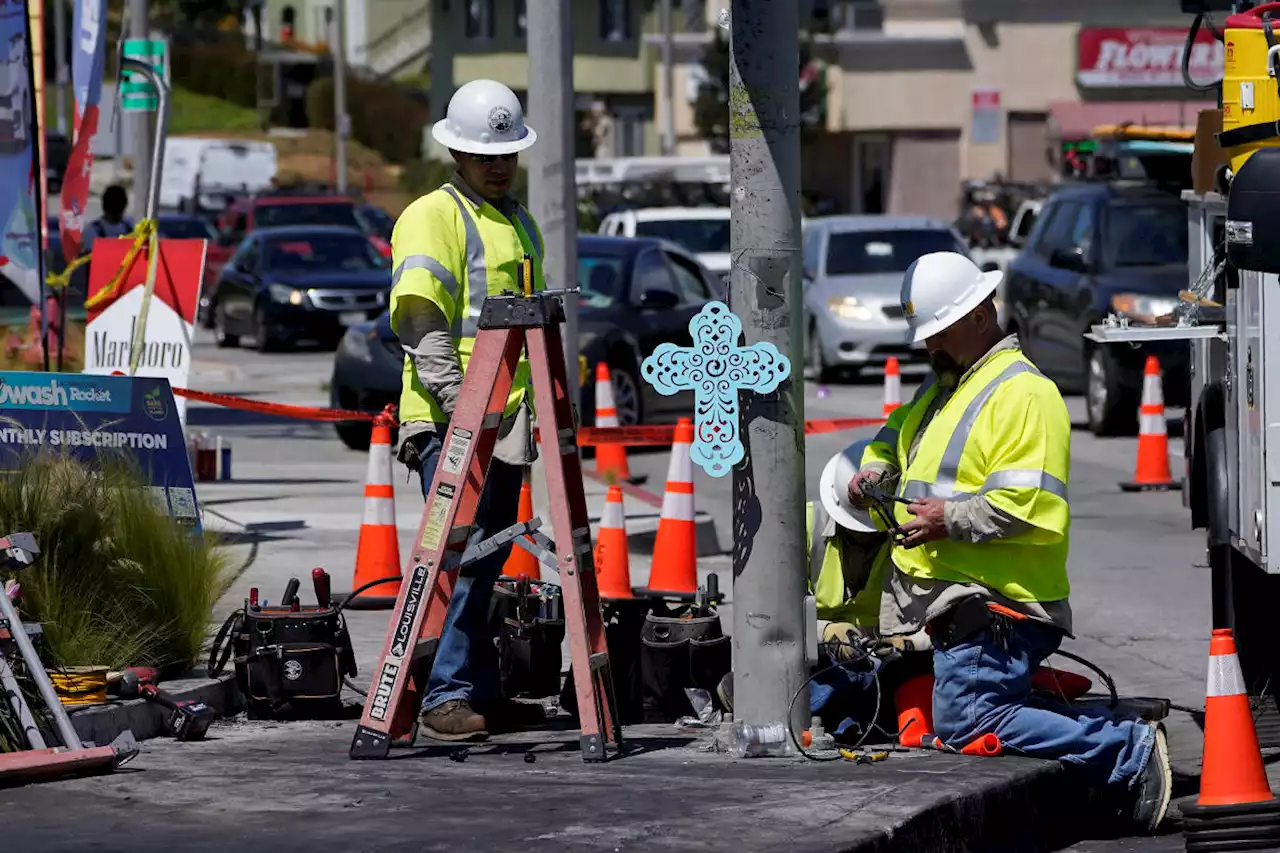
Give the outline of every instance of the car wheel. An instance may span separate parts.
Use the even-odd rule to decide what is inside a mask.
[[[810,323],[806,345],[805,371],[804,375],[806,379],[822,383],[831,381],[834,372],[826,365],[823,353],[820,335],[816,323]]]
[[[279,342],[272,336],[271,329],[263,309],[260,307],[254,310],[254,337],[256,349],[262,353],[274,352],[281,348]]]
[[[610,364],[610,369],[614,399],[619,425],[623,427],[637,426],[643,422],[643,402],[639,383],[630,367]]]
[[[355,451],[367,451],[371,443],[372,426],[369,422],[354,421],[350,422],[335,422],[334,427],[339,438],[346,447]]]
[[[1136,390],[1123,384],[1119,367],[1114,356],[1107,346],[1091,348],[1088,354],[1086,390],[1085,397],[1089,429],[1097,436],[1119,436],[1136,434],[1138,425],[1138,408],[1139,396]]]
[[[213,324],[216,344],[219,348],[234,348],[240,346],[240,337],[226,332],[226,325],[225,309],[221,303],[215,303],[212,311],[214,318]]]

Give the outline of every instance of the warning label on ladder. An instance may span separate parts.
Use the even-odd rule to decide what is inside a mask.
[[[443,467],[444,472],[451,475],[459,475],[462,470],[463,461],[472,440],[472,432],[456,427],[453,431],[444,454]]]
[[[427,510],[427,518],[422,530],[422,534],[419,545],[423,550],[432,551],[438,548],[445,533],[445,523],[456,491],[454,486],[443,483],[439,486]]]

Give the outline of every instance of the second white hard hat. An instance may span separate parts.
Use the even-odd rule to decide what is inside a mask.
[[[901,306],[912,333],[912,343],[920,342],[945,330],[975,309],[994,293],[1004,275],[999,271],[984,272],[965,255],[954,252],[935,252],[923,255],[911,264],[904,276],[901,294]]]
[[[434,139],[450,149],[472,154],[491,155],[513,154],[528,148],[537,140],[536,132],[525,124],[523,109],[517,97],[510,88],[495,80],[481,79],[469,82],[458,89],[449,102],[446,117],[433,125],[432,134]]]
[[[820,478],[819,489],[820,500],[829,515],[841,526],[854,532],[873,533],[877,531],[869,514],[850,503],[848,495],[848,484],[860,467],[863,454],[871,439],[865,439],[853,443],[831,458],[825,467]]]

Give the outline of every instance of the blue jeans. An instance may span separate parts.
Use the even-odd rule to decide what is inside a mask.
[[[460,699],[475,702],[495,701],[501,698],[500,681],[489,618],[489,610],[493,587],[510,552],[508,545],[460,570],[447,612],[422,707],[424,713],[450,700]],[[516,523],[520,490],[523,482],[523,468],[492,459],[476,512],[474,524],[468,547]],[[434,478],[442,448],[442,436],[432,434],[418,437],[421,482],[424,500]]]
[[[879,659],[872,658],[870,667],[856,669],[843,666],[826,669],[832,661],[828,658],[818,664],[825,669],[815,676],[810,686],[810,713],[821,718],[825,729],[835,736],[842,736],[852,728],[854,735],[861,730],[853,727],[870,725],[877,710],[875,700],[876,674],[881,668]],[[892,694],[882,697],[881,702],[892,701]]]
[[[1062,636],[1059,631],[1035,621],[1013,622],[1005,645],[997,641],[987,629],[946,650],[935,649],[933,711],[936,734],[951,747],[962,747],[983,734],[996,734],[1006,750],[1034,757],[1059,760],[1079,770],[1093,785],[1132,785],[1144,770],[1154,744],[1155,729],[1142,720],[1116,719],[1104,708],[1084,709],[1030,699],[1032,675],[1043,660],[1059,646]]]

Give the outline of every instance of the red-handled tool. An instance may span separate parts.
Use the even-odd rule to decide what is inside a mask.
[[[330,575],[322,568],[317,567],[312,570],[313,587],[316,595],[318,606],[323,609],[327,609],[331,603],[331,588]]]

